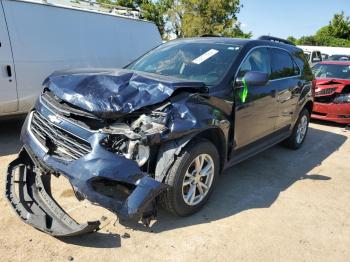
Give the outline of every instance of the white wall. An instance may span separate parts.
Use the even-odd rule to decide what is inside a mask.
[[[316,51],[321,51],[321,53],[324,53],[330,55],[342,54],[343,55],[350,55],[350,48],[336,47],[315,46],[314,46],[297,46],[304,50],[311,51],[318,50]]]

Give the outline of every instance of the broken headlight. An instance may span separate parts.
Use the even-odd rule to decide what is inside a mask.
[[[159,135],[167,129],[165,124],[167,117],[167,113],[157,112],[149,116],[144,114],[140,115],[137,119],[130,123],[115,122],[103,130],[104,132],[109,133],[107,137],[101,141],[101,145],[110,151],[124,156],[128,159],[131,159],[137,162],[140,167],[144,165],[148,160],[150,156],[150,147],[147,145],[159,140]]]
[[[101,141],[101,145],[107,150],[117,154],[122,155],[126,158],[136,161],[140,167],[146,163],[149,158],[150,152],[149,146],[144,145],[138,140],[129,140],[126,136],[122,135],[116,135],[110,134]]]
[[[101,145],[109,151],[124,156],[125,158],[135,160],[140,167],[147,162],[150,156],[150,149],[148,145],[150,140],[166,130],[165,124],[166,118],[166,114],[158,113],[152,116],[142,115],[130,124],[123,123],[115,123],[104,129],[104,131],[109,135],[101,141]]]
[[[126,158],[135,160],[140,167],[144,165],[147,161],[149,159],[150,151],[149,146],[146,146],[142,144],[138,141],[129,141],[128,150],[127,154],[123,154]]]
[[[336,97],[335,98],[333,101],[335,103],[350,103],[350,94],[342,94]]]

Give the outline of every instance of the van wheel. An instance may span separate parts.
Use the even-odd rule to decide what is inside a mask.
[[[299,116],[299,117],[294,127],[293,131],[291,135],[288,139],[284,141],[284,145],[292,149],[298,149],[301,147],[305,140],[308,130],[308,128],[310,120],[310,113],[307,109],[303,109]]]
[[[175,161],[172,167],[166,176],[165,183],[171,187],[161,196],[162,203],[165,208],[171,212],[179,216],[186,216],[194,213],[200,210],[209,198],[213,190],[219,171],[219,167],[220,163],[217,149],[212,143],[204,139],[195,139],[188,144],[182,151],[179,156]]]

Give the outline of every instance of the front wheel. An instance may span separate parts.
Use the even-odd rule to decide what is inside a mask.
[[[303,109],[299,116],[292,133],[290,137],[286,140],[284,142],[285,145],[290,148],[295,149],[299,149],[302,145],[305,140],[306,135],[307,135],[309,123],[310,121],[310,113],[307,109]]]
[[[181,216],[186,216],[197,212],[207,201],[214,187],[219,171],[219,167],[220,163],[217,149],[212,143],[207,140],[201,139],[196,139],[190,142],[183,150],[180,155],[176,160],[166,177],[165,183],[171,186],[163,195],[162,200],[163,206],[174,214]]]

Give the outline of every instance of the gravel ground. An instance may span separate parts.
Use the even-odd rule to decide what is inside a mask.
[[[0,247],[1,261],[164,261],[345,261],[349,261],[350,253],[350,141],[350,132],[341,126],[317,122],[312,124],[306,141],[302,149],[295,151],[276,146],[224,172],[211,199],[203,210],[195,215],[185,218],[176,218],[160,209],[157,221],[149,228],[118,221],[112,213],[88,203],[76,201],[66,181],[62,178],[54,182],[54,194],[73,217],[80,221],[104,218],[102,230],[96,233],[68,239],[56,239],[38,231],[20,221],[5,200],[3,194],[0,195]],[[7,165],[16,155],[21,146],[18,140],[21,123],[17,121],[0,122],[0,188],[4,189],[4,182]]]

